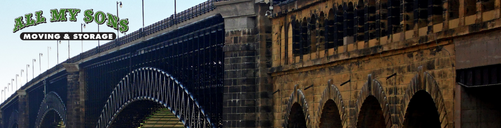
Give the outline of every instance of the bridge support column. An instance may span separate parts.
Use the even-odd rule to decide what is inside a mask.
[[[19,115],[17,121],[18,119],[18,127],[21,128],[28,128],[29,126],[29,109],[28,104],[29,106],[29,101],[27,93],[26,94],[25,90],[19,90],[17,91],[18,99],[18,109]]]
[[[225,24],[225,45],[223,49],[225,53],[223,111],[223,126],[230,128],[245,128],[243,127],[253,128],[272,127],[273,116],[272,113],[272,101],[271,96],[273,91],[270,82],[270,78],[267,73],[270,66],[271,52],[265,51],[271,49],[266,47],[271,45],[271,23],[269,19],[264,16],[269,5],[253,0],[234,0],[230,1],[216,2],[217,10],[223,16]]]
[[[68,83],[67,92],[67,122],[66,127],[73,128],[84,128],[85,124],[85,93],[84,72],[80,70],[78,64],[66,63],[62,64],[68,73],[67,79]]]

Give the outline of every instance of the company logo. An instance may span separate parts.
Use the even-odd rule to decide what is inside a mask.
[[[112,40],[116,39],[116,34],[111,32],[48,32],[24,32],[19,35],[22,40]],[[84,11],[84,16],[83,21],[88,24],[94,21],[99,25],[105,24],[109,27],[118,30],[122,33],[129,31],[129,23],[128,19],[120,19],[115,15],[109,13],[105,14],[103,11],[98,11],[94,13],[93,9],[89,9]],[[43,11],[36,11],[34,16],[33,13],[25,14],[23,20],[23,16],[18,17],[13,21],[15,22],[13,32],[14,33],[25,28],[38,25],[40,24],[47,23],[47,19],[43,15]],[[68,8],[64,9],[54,9],[50,10],[51,15],[50,22],[67,22],[68,20],[71,22],[77,22],[77,18],[76,18],[81,11],[80,9],[75,9]]]

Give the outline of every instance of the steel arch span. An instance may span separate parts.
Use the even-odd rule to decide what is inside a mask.
[[[111,93],[102,110],[97,123],[96,128],[108,128],[117,117],[120,112],[128,105],[136,101],[143,100],[149,100],[158,103],[167,108],[188,128],[192,127],[196,128],[207,127],[214,127],[209,118],[206,114],[203,109],[186,88],[173,77],[169,74],[159,69],[151,67],[142,67],[144,68],[135,69],[124,77],[121,80]]]
[[[35,123],[35,127],[39,128],[42,123],[43,119],[48,112],[52,110],[54,110],[65,124],[67,123],[66,120],[66,107],[59,95],[55,92],[50,92],[46,94],[40,106],[37,116],[37,118]]]

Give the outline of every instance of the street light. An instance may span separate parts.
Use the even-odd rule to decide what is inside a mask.
[[[18,88],[17,79],[19,76],[19,74],[16,74],[16,88],[14,89],[17,89]]]
[[[119,16],[118,10],[118,6],[119,4],[121,9],[122,7],[122,2],[120,1],[121,2],[117,1],[117,15],[118,21],[120,19]],[[116,39],[120,38],[119,37],[119,29],[117,29],[117,38]],[[118,27],[119,25],[116,26],[119,28],[121,27]]]
[[[21,69],[20,77],[22,77],[22,74],[24,71],[25,70]],[[22,81],[22,80],[21,79],[21,81]],[[27,81],[26,80],[26,82],[27,82]],[[22,85],[22,82],[21,83]]]
[[[34,73],[35,75],[34,70],[34,66],[35,68],[34,62],[36,62],[36,59],[33,59],[32,64],[32,69],[33,73],[32,77],[33,75],[32,79],[34,79]]]
[[[7,100],[6,94],[8,89],[8,86],[4,88],[5,92],[4,90],[4,101]]]
[[[28,82],[28,68],[31,66],[28,64],[26,64],[26,82]]]
[[[40,71],[39,74],[41,74],[41,58],[43,55],[43,53],[39,53],[39,65],[40,69],[39,67]]]
[[[58,40],[56,44],[57,44],[57,64],[55,65],[59,64],[59,45],[61,42],[61,40]]]
[[[68,39],[68,59],[70,59],[70,41]]]
[[[81,31],[83,34],[83,27],[84,29],[86,25],[83,23],[81,23]],[[83,40],[81,40],[81,51],[82,49],[81,53],[83,53]]]
[[[14,91],[14,84],[13,83],[14,79],[11,79],[11,90]]]
[[[47,71],[49,68],[49,61],[50,63],[49,59],[50,61],[49,56],[49,50],[51,50],[51,47],[47,47],[47,56],[48,60],[47,61],[48,65],[46,66],[48,66]]]

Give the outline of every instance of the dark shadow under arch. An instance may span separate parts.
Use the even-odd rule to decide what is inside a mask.
[[[322,113],[320,117],[320,122],[319,127],[322,128],[342,128],[342,125],[341,116],[339,112],[339,110],[336,104],[333,100],[329,99],[325,104],[323,108]]]
[[[439,114],[436,107],[434,102],[430,94],[429,94],[425,91],[422,90],[415,93],[415,95],[411,98],[410,102],[406,111],[403,127],[404,128],[439,128],[441,127],[441,123],[439,119]]]
[[[37,118],[35,122],[35,127],[41,127],[42,122],[45,117],[50,111],[54,111],[65,125],[66,123],[66,109],[65,105],[59,95],[55,92],[50,92],[46,94],[42,102],[38,111]]]
[[[288,116],[288,121],[287,128],[306,128],[307,124],[306,125],[305,115],[300,104],[299,106],[299,103],[294,103],[292,106],[289,117]]]
[[[357,127],[362,127],[362,128],[366,127],[371,128],[369,127],[375,126],[373,127],[387,126],[391,127],[393,124],[391,118],[390,110],[393,109],[389,105],[388,97],[387,97],[384,89],[381,85],[379,81],[375,79],[372,79],[371,73],[368,77],[367,81],[364,85],[361,90],[358,98],[356,102],[356,112],[355,120],[356,121],[352,123],[357,123]],[[382,112],[381,116],[383,117],[382,121],[384,125],[377,124],[368,124],[373,123],[382,120],[377,119],[378,120],[373,120],[366,118],[367,116],[372,117],[377,117],[374,115],[370,115],[380,111]],[[379,118],[379,115],[376,116]]]
[[[54,110],[50,110],[46,112],[40,123],[39,127],[42,128],[59,128],[63,126],[64,126],[64,124],[62,118],[60,117],[58,112]]]
[[[300,89],[297,89],[297,86],[299,85],[295,85],[294,90],[296,91],[293,91],[289,98],[288,103],[286,110],[285,112],[284,110],[284,115],[282,116],[284,119],[284,123],[283,121],[282,127],[288,127],[290,123],[294,123],[295,122],[290,122],[291,120],[290,121],[291,114],[297,114],[297,112],[292,112],[294,111],[298,111],[297,109],[298,105],[300,109],[304,116],[303,115],[303,120],[304,118],[306,124],[309,125],[310,121],[309,111],[307,102],[303,93]]]
[[[152,101],[161,105],[167,108],[182,122],[185,127],[210,127],[215,126],[211,122],[207,114],[204,110],[193,97],[191,94],[185,87],[169,74],[159,69],[151,67],[144,67],[132,71],[132,72],[125,76],[114,89],[103,108],[97,123],[96,128],[108,128],[117,118],[120,112],[124,111],[130,103],[137,101],[146,100]]]
[[[116,118],[112,123],[110,127],[122,128],[125,127],[140,127],[141,123],[150,115],[155,111],[160,108],[164,108],[165,107],[155,101],[145,100],[135,100],[137,101],[133,101],[125,106],[125,108],[118,113]]]
[[[386,128],[385,117],[383,116],[383,112],[379,102],[378,101],[373,95],[367,97],[361,107],[360,112],[358,117],[357,128]]]

